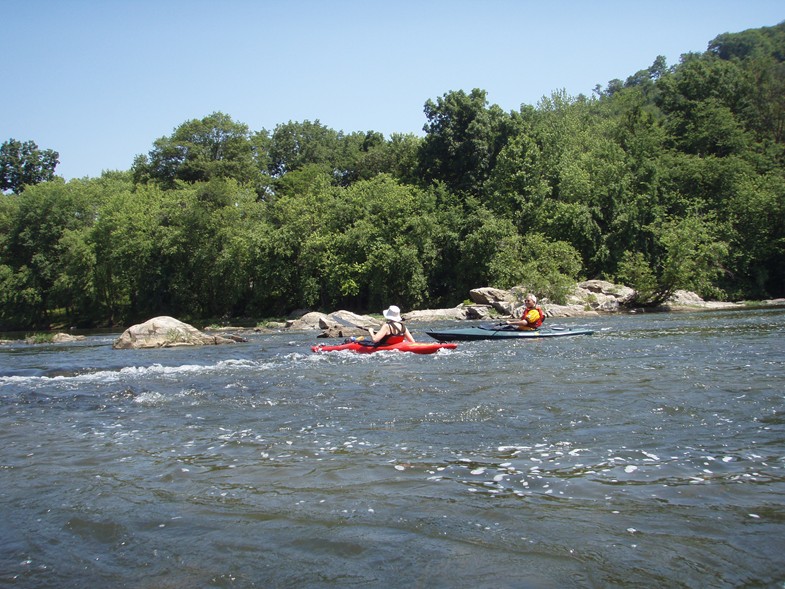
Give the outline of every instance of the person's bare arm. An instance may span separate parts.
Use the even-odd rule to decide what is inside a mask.
[[[371,328],[369,328],[369,332],[374,343],[378,343],[389,331],[387,324],[384,324],[377,333]]]

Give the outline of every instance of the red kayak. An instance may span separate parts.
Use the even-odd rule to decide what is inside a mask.
[[[413,343],[404,341],[399,343],[376,345],[359,341],[351,341],[336,345],[319,344],[311,347],[313,352],[320,353],[346,350],[358,353],[371,353],[383,351],[392,351],[409,352],[419,354],[432,354],[441,349],[455,349],[458,345],[454,343],[420,342]]]

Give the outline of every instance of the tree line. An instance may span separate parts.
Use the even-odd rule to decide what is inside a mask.
[[[659,56],[649,68],[575,98],[559,91],[510,113],[488,103],[485,90],[451,91],[424,104],[424,135],[336,131],[316,121],[290,122],[256,132],[222,112],[182,123],[171,135],[155,140],[148,154],[137,156],[130,169],[67,182],[54,175],[58,153],[11,139],[0,148],[0,329],[30,329],[58,323],[81,326],[120,325],[165,313],[198,323],[223,318],[280,316],[298,308],[374,311],[394,303],[405,309],[458,304],[474,286],[522,286],[559,303],[577,279],[604,278],[633,286],[639,305],[657,304],[681,287],[714,299],[756,299],[785,296],[785,22],[776,26],[718,35],[703,53],[687,53],[672,67]]]

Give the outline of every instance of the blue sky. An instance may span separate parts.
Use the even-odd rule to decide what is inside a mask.
[[[450,91],[482,88],[491,102],[510,112],[563,88],[569,95],[590,94],[595,86],[649,67],[660,54],[673,66],[685,52],[702,52],[717,34],[774,25],[785,20],[783,0],[472,0],[0,0],[3,88],[0,94],[0,143],[12,138],[59,151],[61,163],[55,172],[66,178],[97,177],[105,170],[128,170],[136,155],[149,152],[155,139],[169,135],[183,122],[221,111],[256,131],[291,121],[317,120],[335,130],[422,134],[424,103]]]

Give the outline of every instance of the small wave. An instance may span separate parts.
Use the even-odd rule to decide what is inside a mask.
[[[239,370],[269,370],[274,368],[276,364],[272,362],[262,362],[230,359],[207,365],[187,364],[175,366],[167,366],[160,364],[153,364],[149,366],[129,366],[111,370],[98,370],[94,371],[76,370],[65,371],[61,370],[54,374],[31,375],[13,375],[0,377],[0,386],[12,385],[21,386],[37,385],[50,383],[57,384],[111,383],[131,378],[141,378],[152,376],[174,377],[183,375],[202,374],[211,374],[221,372],[229,372]]]
[[[152,391],[146,391],[135,396],[134,403],[144,406],[152,407],[159,406],[165,402],[166,397],[163,393]]]

